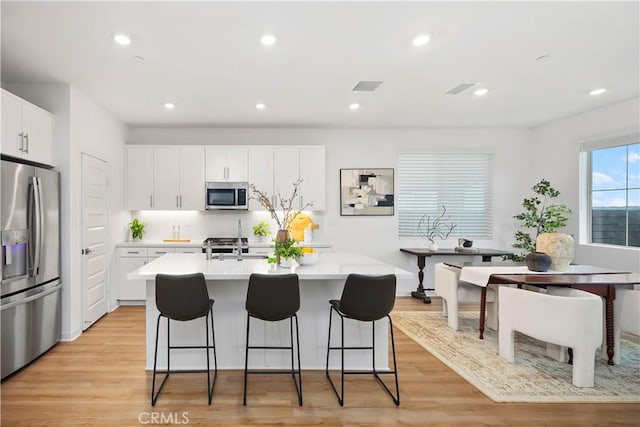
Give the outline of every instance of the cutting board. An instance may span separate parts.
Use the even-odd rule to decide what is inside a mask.
[[[172,243],[186,243],[191,242],[191,239],[182,239],[184,238],[176,239],[171,238],[167,239],[163,239],[163,242]]]

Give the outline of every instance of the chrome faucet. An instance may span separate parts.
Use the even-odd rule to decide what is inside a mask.
[[[241,219],[238,219],[238,225],[237,246],[237,259],[238,261],[242,261],[242,232]]]

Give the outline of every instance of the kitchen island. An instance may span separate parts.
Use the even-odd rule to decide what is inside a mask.
[[[351,273],[372,275],[395,274],[399,282],[413,279],[413,275],[409,272],[363,255],[348,253],[331,253],[321,254],[317,263],[310,266],[294,266],[271,271],[266,259],[244,259],[240,261],[229,255],[222,261],[215,259],[207,261],[204,254],[169,253],[129,273],[128,280],[146,280],[146,369],[153,369],[153,363],[155,332],[158,313],[155,303],[155,274],[183,274],[202,272],[206,278],[210,298],[215,299],[214,314],[218,367],[222,369],[244,369],[244,353],[246,326],[245,300],[250,273],[277,274],[295,273],[299,275],[301,304],[298,316],[300,331],[300,344],[301,364],[303,369],[325,369],[329,313],[329,299],[340,299],[346,277]],[[252,322],[251,345],[289,345],[289,321],[270,323],[257,320]],[[188,322],[171,322],[171,333],[172,345],[201,345],[204,341],[204,318]],[[290,367],[289,354],[285,351],[251,351],[248,366],[280,369]],[[206,366],[204,350],[178,350],[171,353],[171,366],[176,369],[198,369]],[[372,337],[370,324],[345,320],[345,344],[351,346],[361,346],[370,345]],[[376,321],[376,369],[388,369],[388,321]],[[350,369],[371,369],[371,351],[347,351],[345,355],[345,368]],[[160,324],[159,349],[166,349],[166,322]],[[158,356],[158,366],[164,369],[166,365],[166,350],[160,350]],[[333,352],[330,365],[333,369],[339,367],[339,352]],[[338,345],[340,334],[333,334],[332,345]]]

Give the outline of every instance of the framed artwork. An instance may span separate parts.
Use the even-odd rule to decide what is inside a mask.
[[[394,168],[378,168],[376,169],[340,169],[340,215],[345,216],[391,215],[394,215]]]

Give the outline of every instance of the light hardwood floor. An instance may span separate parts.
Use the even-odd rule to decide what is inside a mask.
[[[640,425],[640,404],[499,404],[492,401],[400,332],[396,334],[401,393],[401,407],[396,407],[373,378],[356,376],[347,378],[345,407],[339,407],[322,371],[303,371],[304,407],[298,407],[291,377],[255,375],[250,378],[248,406],[242,407],[242,371],[220,371],[212,406],[208,406],[206,399],[206,380],[203,374],[174,375],[168,382],[155,408],[149,402],[151,375],[144,370],[145,314],[143,307],[121,307],[103,318],[74,342],[60,343],[34,363],[3,382],[0,388],[2,426],[60,426],[83,425],[90,426],[153,425],[152,421],[170,421],[174,424],[236,426],[264,425],[383,426],[408,425],[510,425]],[[430,306],[409,298],[399,298],[395,310],[441,310],[437,298]]]

